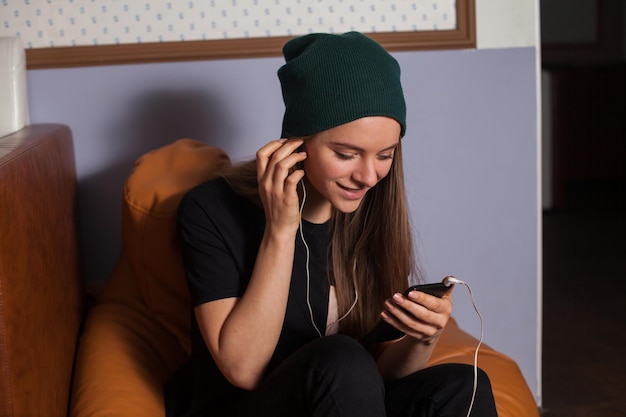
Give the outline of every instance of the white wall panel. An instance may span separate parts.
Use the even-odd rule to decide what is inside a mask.
[[[535,46],[539,45],[538,22],[538,0],[476,0],[477,49],[521,47]]]

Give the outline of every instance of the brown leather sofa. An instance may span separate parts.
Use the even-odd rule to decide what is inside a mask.
[[[122,201],[122,249],[114,272],[88,313],[78,346],[69,411],[71,417],[104,416],[164,416],[163,383],[189,355],[190,307],[175,228],[175,214],[178,203],[184,192],[193,186],[212,177],[216,168],[230,163],[228,157],[220,150],[195,140],[182,139],[139,157],[125,184]],[[38,303],[48,306],[51,301],[57,301],[51,312],[38,314],[46,318],[41,325],[49,324],[71,348],[78,335],[77,314],[80,310],[81,301],[64,293],[79,294],[81,288],[76,267],[79,250],[74,241],[76,228],[73,211],[75,189],[66,183],[63,193],[55,189],[57,203],[46,206],[48,210],[38,210],[25,200],[12,209],[3,208],[3,213],[25,209],[36,215],[51,215],[47,211],[64,218],[71,214],[41,246],[54,247],[59,239],[69,241],[62,250],[64,262],[51,268],[43,259],[37,268],[27,260],[32,246],[26,245],[16,251],[9,245],[0,246],[0,255],[11,254],[23,260],[23,267],[12,277],[14,281],[26,280],[30,282],[17,296],[31,297],[30,293],[37,293]],[[36,329],[28,334],[7,333],[0,326],[1,371],[21,361],[20,375],[29,374],[37,381],[51,359],[37,361],[22,359],[18,353],[32,348],[32,358],[52,349],[66,359],[51,374],[45,385],[13,385],[12,403],[31,408],[24,412],[9,414],[17,416],[62,415],[50,413],[50,408],[29,403],[32,392],[41,392],[40,396],[57,395],[67,399],[72,350],[61,343],[44,345],[37,343]],[[517,364],[504,355],[483,344],[478,363],[490,376],[500,417],[539,417],[538,409]],[[450,362],[472,363],[477,340],[460,329],[455,321],[451,320],[436,348],[430,364]],[[51,155],[24,149],[18,163],[27,170],[49,160],[63,160],[68,155]],[[27,188],[32,181],[45,190],[59,186],[53,177],[45,175],[32,178],[21,177],[12,187]],[[9,318],[15,328],[28,318],[19,313],[20,307],[13,303],[14,312],[7,316],[3,309],[5,291],[0,293],[0,309],[4,324]],[[50,268],[58,274],[56,293],[51,289],[42,294],[38,288],[51,280]],[[50,220],[41,219],[34,236],[49,230]],[[71,320],[55,311],[71,304],[74,308]],[[19,239],[26,229],[13,224],[10,239]],[[6,170],[5,156],[0,159],[0,179]],[[0,415],[6,415],[7,402],[0,399]],[[6,275],[1,274],[0,288],[4,288]],[[5,359],[7,346],[15,351]],[[65,148],[65,152],[71,154],[71,148]],[[63,409],[62,401],[56,408]],[[5,222],[2,227],[4,241]]]
[[[13,134],[0,138],[0,416],[17,417],[45,416],[60,417],[67,415],[73,360],[83,312],[83,296],[77,226],[75,162],[71,132],[67,127],[58,125],[37,125],[24,128]]]

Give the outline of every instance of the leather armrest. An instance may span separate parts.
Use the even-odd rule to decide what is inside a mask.
[[[83,292],[80,275],[80,261],[77,231],[76,180],[73,144],[70,130],[66,126],[49,124],[29,126],[0,139],[0,415],[17,416],[66,416],[75,351],[83,313]]]

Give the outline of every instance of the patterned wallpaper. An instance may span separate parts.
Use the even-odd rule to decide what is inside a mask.
[[[174,41],[297,35],[316,31],[338,33],[354,30],[373,32],[447,30],[456,29],[456,0],[199,0],[193,1],[155,0],[0,0],[0,36],[19,36],[26,48]]]

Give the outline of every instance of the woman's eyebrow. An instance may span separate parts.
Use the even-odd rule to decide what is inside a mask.
[[[352,144],[337,142],[331,142],[330,144],[334,146],[345,148],[360,152],[365,152],[365,150],[364,149]],[[376,152],[378,153],[383,152],[397,148],[398,144],[399,143],[397,143],[390,146],[379,151]]]

